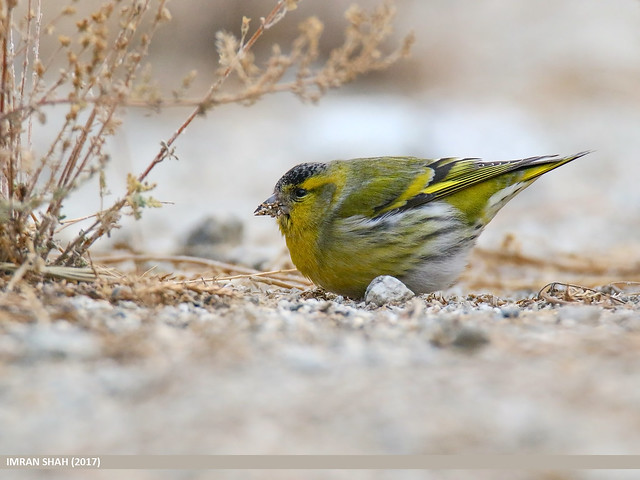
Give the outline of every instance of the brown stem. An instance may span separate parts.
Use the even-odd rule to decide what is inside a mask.
[[[7,4],[7,11],[5,19],[4,32],[2,39],[2,76],[0,80],[0,112],[5,113],[5,99],[8,94],[7,89],[9,70],[9,61],[8,57],[9,53],[9,33],[11,26],[11,15],[13,7],[9,4]]]

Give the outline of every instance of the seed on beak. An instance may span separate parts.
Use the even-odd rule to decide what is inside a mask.
[[[254,215],[258,216],[263,215],[268,215],[274,217],[278,217],[284,213],[282,207],[275,194],[274,194],[258,206],[256,210],[254,211]]]

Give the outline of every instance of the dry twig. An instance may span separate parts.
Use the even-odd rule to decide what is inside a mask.
[[[582,304],[595,305],[607,308],[613,308],[625,305],[626,302],[618,298],[613,294],[605,293],[600,290],[583,286],[558,282],[553,282],[544,286],[538,293],[538,297],[552,304],[563,305]]]
[[[166,262],[174,265],[189,264],[214,270],[218,274],[208,277],[199,277],[194,279],[177,281],[178,283],[186,285],[199,283],[216,282],[228,282],[239,279],[248,279],[260,283],[264,283],[285,288],[293,288],[304,289],[309,287],[313,284],[298,273],[296,269],[280,270],[264,272],[249,268],[210,259],[186,256],[127,255],[99,257],[95,259],[96,263],[113,265],[128,262],[140,263],[155,262]]]

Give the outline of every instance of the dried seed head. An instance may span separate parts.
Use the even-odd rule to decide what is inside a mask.
[[[171,21],[172,17],[171,13],[167,7],[163,7],[159,12],[158,15],[157,20],[161,22],[167,22]]]
[[[246,36],[249,30],[250,24],[251,19],[249,17],[243,16],[242,20],[241,31],[241,37],[243,40]]]
[[[69,121],[77,119],[77,115],[81,109],[79,104],[73,104],[72,106],[71,104],[69,111],[66,116],[66,119]]]
[[[76,25],[77,27],[80,32],[84,32],[88,30],[89,26],[89,20],[86,18],[76,22]]]
[[[42,77],[45,71],[45,68],[42,62],[41,62],[39,58],[35,63],[34,67],[35,73],[39,76],[37,77]]]
[[[101,12],[95,12],[91,14],[91,17],[94,22],[98,24],[101,24],[105,22],[107,17],[106,16],[104,12],[100,11]]]
[[[190,87],[193,81],[196,77],[197,75],[197,71],[195,70],[191,70],[182,80],[182,88],[186,88]]]

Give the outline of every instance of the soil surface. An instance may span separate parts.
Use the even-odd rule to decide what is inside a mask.
[[[640,300],[637,284],[620,284],[594,289],[558,285],[506,295],[461,294],[483,275],[508,283],[511,270],[528,271],[523,257],[513,254],[491,272],[490,252],[476,252],[472,267],[456,290],[411,298],[406,302],[378,307],[311,288],[303,290],[268,285],[268,279],[248,277],[197,286],[172,277],[136,275],[94,283],[20,282],[12,292],[0,292],[0,450],[8,454],[93,452],[103,454],[402,454],[503,453],[634,454],[640,444]],[[626,476],[557,473],[477,472],[473,478],[631,478]],[[331,478],[456,478],[452,473],[402,472],[400,477],[383,471],[367,476],[362,472],[338,472]],[[223,478],[301,478],[292,472],[228,472]],[[566,277],[572,275],[553,262],[535,270]],[[64,472],[64,478],[86,478],[86,472]],[[183,473],[183,478],[206,478],[205,472]],[[324,472],[310,472],[305,478],[326,478]],[[142,471],[128,478],[152,478]],[[44,472],[21,472],[38,479]],[[98,478],[108,472],[91,472]]]

